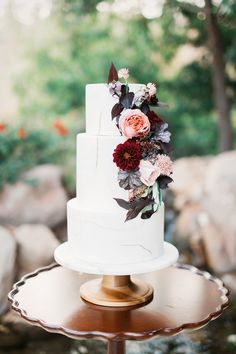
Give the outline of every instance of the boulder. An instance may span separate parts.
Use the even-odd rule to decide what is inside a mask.
[[[202,241],[201,227],[209,222],[208,217],[200,202],[199,203],[187,204],[179,214],[176,220],[175,227],[175,233],[177,242],[180,248],[186,251],[187,248],[191,249],[191,258],[190,262],[195,264],[197,266],[203,266],[206,262],[204,245]]]
[[[192,253],[195,255],[196,263],[202,265],[206,264],[215,271],[221,273],[230,272],[236,269],[236,223],[235,219],[236,209],[236,151],[229,151],[221,154],[215,157],[199,157],[181,158],[174,163],[174,183],[170,185],[170,190],[173,194],[174,198],[173,204],[178,214],[175,227],[175,231],[179,241],[183,242],[192,249]]]
[[[53,262],[53,255],[55,248],[59,245],[59,241],[58,241],[53,233],[47,226],[38,224],[33,225],[29,224],[24,224],[19,227],[15,228],[14,233],[15,238],[18,245],[18,253],[17,257],[18,271],[18,278],[25,274],[33,271],[39,268],[47,265]]]
[[[211,230],[207,236],[206,232],[204,237],[206,245],[208,243],[208,253],[211,253],[211,259],[215,258],[214,265],[215,263],[214,269],[221,271],[229,271],[236,268],[236,221],[235,217],[236,213],[236,151],[229,151],[221,154],[215,157],[210,163],[206,173],[206,177],[204,186],[205,190],[205,197],[202,202],[215,228],[214,235]],[[218,252],[215,251],[217,247]],[[218,255],[216,259],[216,254]]]
[[[175,225],[175,230],[178,236],[181,238],[187,239],[198,230],[199,226],[199,216],[200,218],[203,211],[202,207],[200,203],[196,203],[194,204],[190,204],[186,205],[178,216]]]
[[[22,175],[21,180],[12,185],[7,184],[5,186],[0,194],[0,222],[3,224],[19,225],[23,223],[41,223],[50,227],[54,227],[64,221],[66,217],[66,208],[67,196],[61,182],[62,176],[62,172],[59,167],[52,165],[41,165],[30,170]]]
[[[170,183],[170,189],[174,194],[174,205],[177,210],[181,210],[186,204],[190,203],[194,203],[201,202],[203,197],[204,192],[203,185],[207,168],[212,158],[213,157],[208,156],[204,157],[198,157],[180,158],[174,162],[173,171],[173,177],[174,183]]]
[[[230,290],[233,294],[235,297],[236,293],[236,272],[232,272],[234,273],[227,273],[222,276],[222,279],[225,284]]]
[[[221,154],[214,158],[209,165],[206,175],[205,186],[204,185],[206,197],[203,202],[213,222],[227,232],[228,231],[234,232],[236,236],[236,225],[235,219],[236,205],[236,151],[229,151]],[[235,248],[236,246],[236,237],[235,238]]]
[[[1,226],[0,227],[0,316],[8,307],[8,302],[7,297],[8,293],[11,289],[14,281],[15,273],[15,267],[16,247],[16,243],[13,237],[9,231]]]

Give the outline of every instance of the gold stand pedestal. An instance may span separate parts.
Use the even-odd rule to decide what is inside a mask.
[[[130,275],[116,276],[112,275],[105,275],[101,278],[92,280],[85,283],[81,286],[80,290],[80,294],[83,299],[89,302],[97,305],[113,307],[121,307],[132,306],[148,302],[152,299],[153,295],[153,289],[150,285],[139,279],[132,279],[131,281]]]

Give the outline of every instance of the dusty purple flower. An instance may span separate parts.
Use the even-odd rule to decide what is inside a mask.
[[[168,143],[170,142],[170,138],[171,134],[167,129],[168,128],[168,124],[166,123],[164,123],[156,127],[156,130],[155,130],[153,139],[157,141],[160,141],[164,143]]]
[[[126,190],[134,189],[142,185],[142,183],[140,179],[140,174],[139,170],[133,171],[124,171],[120,169],[118,173],[118,179],[119,185],[120,187],[125,189]]]
[[[108,84],[110,94],[112,95],[116,95],[120,96],[121,90],[121,88],[122,84],[118,81],[116,82],[112,82]]]

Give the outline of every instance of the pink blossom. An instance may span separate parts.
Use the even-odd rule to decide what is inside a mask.
[[[129,76],[129,72],[128,68],[121,68],[118,72],[118,77],[121,78],[125,78],[123,79],[127,80]]]
[[[140,178],[143,183],[148,186],[152,186],[161,173],[159,168],[156,163],[153,165],[150,161],[146,160],[141,160],[140,163],[139,167],[140,175],[141,175]]]
[[[156,94],[156,85],[155,84],[150,82],[150,83],[147,84],[147,89],[150,96],[152,96]]]
[[[141,110],[137,109],[126,109],[121,116],[119,122],[119,128],[121,131],[122,135],[128,139],[131,138],[148,134],[150,130],[150,122],[148,118]]]
[[[169,176],[172,172],[172,167],[173,163],[168,155],[160,154],[158,154],[157,157],[156,165],[157,165],[159,169],[161,174]]]

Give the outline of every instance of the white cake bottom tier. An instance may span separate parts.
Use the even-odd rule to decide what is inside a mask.
[[[115,212],[110,212],[99,210],[88,210],[81,207],[78,199],[74,198],[68,202],[67,207],[68,231],[68,238],[69,244],[74,255],[79,259],[87,262],[105,264],[128,264],[148,261],[158,258],[163,254],[164,232],[164,204],[162,204],[157,213],[153,214],[151,218],[143,221],[140,216],[124,223],[126,211]]]

